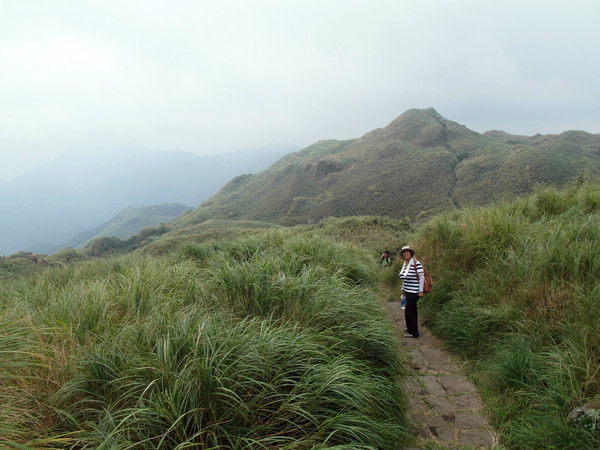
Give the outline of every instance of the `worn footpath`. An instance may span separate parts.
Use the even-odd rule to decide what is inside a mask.
[[[418,437],[416,448],[491,449],[497,446],[497,438],[483,415],[480,399],[473,384],[461,372],[449,353],[442,350],[440,343],[425,327],[419,326],[420,337],[416,339],[402,339],[402,344],[406,346],[410,359],[410,373],[406,380],[406,388],[409,396],[411,421]],[[401,337],[405,328],[404,313],[399,302],[391,302],[386,304],[390,316],[396,324]]]

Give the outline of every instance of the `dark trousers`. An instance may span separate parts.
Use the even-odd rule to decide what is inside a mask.
[[[406,304],[405,313],[405,317],[406,329],[408,333],[414,336],[419,336],[418,325],[418,314],[417,303],[419,298],[418,293],[413,293],[405,292]]]

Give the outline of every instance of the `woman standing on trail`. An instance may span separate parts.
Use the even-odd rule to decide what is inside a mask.
[[[404,262],[399,275],[403,282],[402,289],[402,294],[406,297],[405,320],[406,325],[405,334],[405,338],[419,338],[418,323],[418,316],[417,303],[419,298],[423,296],[423,284],[424,280],[422,263],[414,257],[415,253],[413,249],[409,246],[404,246],[400,251],[400,255]]]

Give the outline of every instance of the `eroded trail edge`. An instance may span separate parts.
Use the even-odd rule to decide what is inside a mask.
[[[410,357],[410,374],[406,378],[406,388],[409,396],[411,421],[419,438],[418,447],[423,448],[431,444],[449,448],[466,448],[489,449],[497,446],[497,439],[487,420],[483,415],[480,398],[473,384],[461,372],[449,353],[442,349],[439,341],[426,328],[419,326],[420,339],[401,339],[402,345],[406,346]],[[405,327],[404,314],[399,302],[386,303],[390,316],[395,323],[401,336]]]

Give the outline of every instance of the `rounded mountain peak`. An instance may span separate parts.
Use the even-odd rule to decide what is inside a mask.
[[[388,139],[396,139],[406,141],[422,147],[430,147],[444,144],[447,138],[446,133],[446,120],[433,108],[425,109],[411,109],[402,114],[381,131],[380,137]]]
[[[423,148],[430,147],[446,146],[450,140],[451,141],[461,136],[472,137],[479,134],[455,122],[446,119],[442,116],[433,108],[428,108],[424,109],[412,109],[408,110],[397,118],[384,128],[372,132],[368,137],[380,140],[401,140]]]

